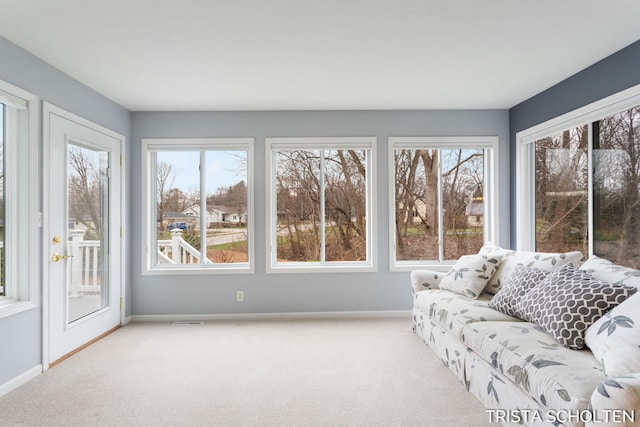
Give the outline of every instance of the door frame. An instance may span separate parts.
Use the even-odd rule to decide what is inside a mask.
[[[52,165],[49,164],[50,152],[49,136],[50,132],[50,116],[53,114],[118,140],[120,155],[120,186],[119,190],[120,198],[120,209],[118,213],[120,222],[120,237],[119,241],[120,257],[120,272],[119,277],[113,279],[120,281],[120,325],[124,325],[126,321],[125,311],[126,303],[126,273],[127,269],[125,253],[126,245],[123,231],[126,217],[125,194],[125,167],[123,151],[125,147],[125,136],[47,102],[43,102],[42,127],[42,214],[41,218],[42,228],[41,246],[42,250],[42,359],[43,371],[47,370],[51,364],[50,355],[50,295],[47,277],[50,275],[50,261],[52,254],[47,243],[51,233],[49,221],[50,213],[50,201],[52,193],[48,178]]]

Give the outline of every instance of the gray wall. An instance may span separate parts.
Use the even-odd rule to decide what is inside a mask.
[[[636,85],[640,83],[640,40],[533,97],[510,109],[509,114],[511,145],[511,165],[515,164],[515,143],[516,133],[589,104]],[[516,234],[515,230],[517,210],[515,204],[515,192],[511,196],[512,204],[512,247],[516,247]],[[515,182],[515,168],[511,168],[511,182]]]
[[[376,111],[274,112],[134,112],[130,159],[132,187],[131,192],[131,251],[134,262],[132,266],[132,315],[263,313],[389,310],[408,310],[411,306],[409,273],[389,272],[389,214],[387,137],[392,136],[479,136],[498,135],[500,142],[499,177],[504,177],[500,182],[500,194],[509,195],[509,174],[508,123],[506,110],[487,110],[457,111]],[[160,138],[166,137],[254,137],[256,141],[255,159],[256,273],[251,275],[147,276],[141,275],[141,184],[141,138]],[[298,136],[377,136],[378,222],[377,237],[378,273],[266,274],[265,235],[265,137],[293,137]],[[507,245],[509,240],[509,201],[505,198],[502,202],[500,232]],[[236,290],[245,291],[245,303],[235,303]]]
[[[41,101],[46,101],[122,134],[130,141],[131,113],[75,80],[1,37],[0,38],[0,79],[1,79],[39,96]],[[0,385],[5,383],[41,363],[42,305],[42,294],[40,290],[40,307],[6,318],[0,319]],[[42,115],[40,110],[40,121]]]

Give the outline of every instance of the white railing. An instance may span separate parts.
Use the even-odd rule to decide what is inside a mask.
[[[205,264],[214,264],[205,256],[203,259],[200,252],[182,238],[182,230],[176,228],[176,229],[171,230],[171,240],[158,240],[158,264],[200,264],[201,262]]]
[[[70,295],[78,295],[84,293],[100,292],[103,271],[100,261],[100,240],[84,240],[85,230],[70,230],[71,239],[68,243],[68,253],[71,257],[67,261],[68,291]],[[158,264],[201,264],[201,253],[182,238],[182,229],[171,230],[172,240],[158,240]],[[206,256],[202,262],[206,264],[213,264]],[[0,241],[0,249],[4,246]]]
[[[69,294],[76,295],[83,293],[100,292],[103,270],[100,261],[100,240],[84,240],[85,230],[70,230],[70,239],[68,243],[68,250],[67,254],[71,256],[66,265],[67,270],[68,290]]]

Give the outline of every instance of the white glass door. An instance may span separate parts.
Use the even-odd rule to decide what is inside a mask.
[[[120,324],[120,273],[121,269],[120,202],[120,162],[121,138],[98,126],[51,106],[45,105],[45,142],[48,146],[48,171],[45,184],[47,202],[45,212],[48,218],[45,229],[45,271],[49,271],[45,278],[49,299],[49,363],[57,360],[112,329]]]

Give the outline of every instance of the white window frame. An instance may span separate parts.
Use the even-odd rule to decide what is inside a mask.
[[[6,119],[5,136],[5,221],[4,225],[5,271],[5,296],[0,298],[0,319],[38,307],[39,301],[40,258],[38,240],[41,223],[38,208],[39,187],[38,182],[39,160],[38,145],[39,101],[36,96],[6,82],[0,80],[0,101],[7,106],[5,110]]]
[[[395,151],[401,149],[423,150],[428,149],[484,149],[484,197],[486,201],[484,205],[484,228],[483,235],[484,243],[491,242],[498,242],[499,218],[497,195],[497,179],[499,140],[498,136],[464,136],[460,137],[388,137],[389,185],[389,240],[390,244],[389,257],[390,271],[409,271],[419,268],[440,271],[446,271],[456,262],[452,260],[447,261],[431,260],[396,260],[395,205]]]
[[[536,141],[548,136],[570,129],[588,124],[588,166],[589,170],[588,199],[588,220],[589,240],[588,244],[589,256],[593,256],[593,227],[592,158],[592,134],[591,123],[620,112],[640,105],[640,84],[557,117],[516,133],[516,219],[516,249],[531,251],[535,250],[535,219],[535,194],[533,190],[535,182],[534,147]]]
[[[378,229],[375,211],[377,205],[376,200],[377,187],[376,178],[376,157],[377,137],[304,137],[298,138],[285,137],[281,138],[265,138],[266,162],[266,225],[266,239],[267,245],[266,258],[266,273],[319,273],[352,272],[377,272],[377,258],[375,236],[373,231]],[[296,150],[344,150],[351,149],[368,150],[366,166],[366,189],[367,193],[366,212],[366,245],[367,261],[347,262],[340,261],[308,262],[297,262],[277,263],[277,255],[276,232],[277,228],[276,199],[275,151],[281,149]]]
[[[141,140],[142,152],[142,170],[143,192],[142,226],[144,247],[142,274],[147,275],[159,275],[174,274],[178,275],[211,273],[216,274],[251,274],[255,272],[254,251],[255,244],[254,233],[254,147],[254,138],[154,138]],[[155,179],[151,178],[152,163],[155,159],[155,151],[190,151],[247,151],[247,216],[248,262],[244,263],[190,264],[161,265],[155,264],[157,250],[151,250],[157,247],[157,237],[155,231],[157,211],[155,205]],[[200,186],[205,185],[202,173]]]

